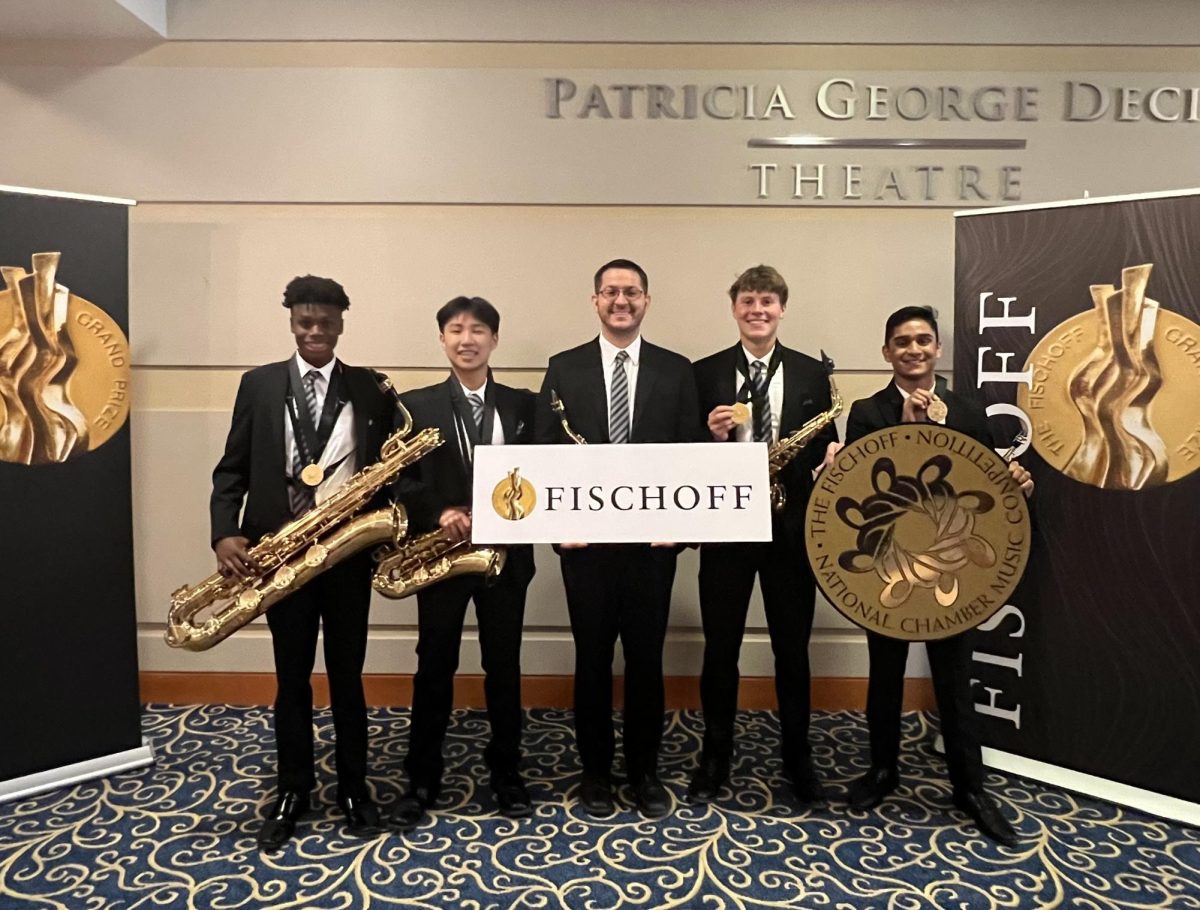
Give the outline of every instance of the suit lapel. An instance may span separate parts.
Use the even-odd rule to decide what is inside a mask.
[[[779,369],[783,370],[784,389],[779,429],[779,435],[781,439],[801,424],[800,416],[804,402],[803,391],[799,386],[801,378],[799,369],[792,362],[791,351],[777,341],[781,356]]]
[[[517,442],[517,435],[516,426],[517,416],[515,403],[510,396],[510,390],[504,386],[495,383],[494,387],[495,399],[495,418],[500,421],[505,444],[511,444]]]
[[[652,389],[659,374],[657,366],[656,350],[643,339],[641,345],[640,360],[638,371],[634,407],[630,431],[630,441],[634,440],[639,423],[652,394]]]
[[[464,447],[469,444],[469,440],[464,440],[461,435],[454,403],[456,377],[451,373],[439,388],[436,398],[436,414],[437,426],[448,445],[452,445],[455,455],[454,460],[463,478],[469,478],[470,474],[469,456]]]
[[[901,423],[904,397],[892,381],[883,391],[882,395],[877,401],[881,419],[880,426],[889,426]]]
[[[268,424],[270,428],[270,439],[277,441],[268,449],[269,461],[267,468],[267,476],[279,478],[281,489],[285,486],[284,479],[287,475],[286,454],[286,439],[284,421],[288,389],[288,361],[284,361],[268,375],[264,391],[264,401],[268,408]]]
[[[597,442],[609,442],[607,391],[604,377],[599,340],[597,337],[585,351],[586,362],[582,363],[582,386],[588,390],[589,404],[596,418]],[[567,418],[571,423],[570,402],[565,402],[567,409]],[[591,437],[585,432],[580,430],[590,443]],[[578,430],[578,426],[572,422],[572,426]]]

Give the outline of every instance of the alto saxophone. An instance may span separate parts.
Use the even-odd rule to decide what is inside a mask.
[[[827,374],[830,391],[831,405],[829,409],[813,417],[792,434],[772,445],[768,450],[769,476],[771,487],[771,500],[773,512],[781,512],[786,504],[786,490],[780,479],[781,472],[820,431],[837,417],[843,409],[843,400],[833,378],[833,361],[822,351],[822,364]]]
[[[387,540],[397,542],[407,534],[407,515],[399,504],[358,515],[378,491],[403,469],[443,443],[438,429],[424,429],[410,440],[404,439],[412,431],[412,419],[399,401],[404,424],[383,443],[380,461],[363,468],[325,501],[259,541],[248,551],[257,570],[247,578],[226,577],[215,573],[193,587],[183,586],[172,594],[165,636],[168,646],[196,651],[211,648],[269,609],[275,603],[316,576],[363,549]]]

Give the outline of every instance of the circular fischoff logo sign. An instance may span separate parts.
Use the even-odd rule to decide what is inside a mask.
[[[492,504],[495,511],[501,518],[512,521],[518,521],[528,516],[536,508],[537,497],[533,484],[520,476],[520,467],[510,470],[505,478],[497,484],[492,493]]]
[[[960,432],[931,424],[906,424],[874,432],[841,450],[833,465],[820,475],[806,512],[805,533],[807,554],[819,587],[833,606],[856,624],[885,636],[908,640],[935,640],[963,632],[986,620],[1005,603],[1024,571],[1030,549],[1030,517],[1024,497],[1010,475],[1007,463],[991,449]]]

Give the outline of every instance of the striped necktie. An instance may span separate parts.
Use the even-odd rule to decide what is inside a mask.
[[[293,439],[293,478],[288,487],[289,501],[293,516],[300,516],[315,506],[315,489],[304,483],[300,478],[301,472],[306,465],[302,457],[299,440]],[[318,424],[320,417],[317,408],[317,384],[322,375],[316,370],[311,370],[303,376],[305,403],[314,427]]]
[[[759,360],[755,360],[750,366],[751,371],[752,399],[754,415],[754,440],[768,443],[772,442],[772,418],[769,395],[766,380],[766,371],[765,364]]]
[[[625,365],[629,358],[628,352],[622,350],[617,353],[614,363],[611,385],[609,431],[610,442],[616,444],[628,443],[630,429],[629,422],[629,393],[628,376]]]
[[[482,441],[482,434],[484,418],[484,400],[477,392],[469,392],[466,397],[471,407],[473,418],[481,440]]]

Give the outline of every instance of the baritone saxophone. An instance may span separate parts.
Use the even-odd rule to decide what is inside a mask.
[[[822,364],[827,374],[831,400],[830,408],[813,417],[792,434],[772,445],[768,451],[769,473],[772,509],[776,512],[783,511],[787,498],[786,489],[780,479],[781,472],[808,444],[812,439],[841,413],[844,403],[833,377],[834,362],[822,351]]]
[[[165,636],[168,646],[201,652],[221,642],[308,581],[364,549],[385,542],[398,543],[407,534],[407,514],[400,504],[360,514],[378,492],[404,469],[444,442],[438,429],[426,429],[407,439],[412,430],[411,416],[397,398],[403,425],[382,444],[380,461],[363,468],[325,501],[263,538],[248,551],[257,569],[246,578],[225,577],[215,573],[194,586],[183,586],[172,594]]]

